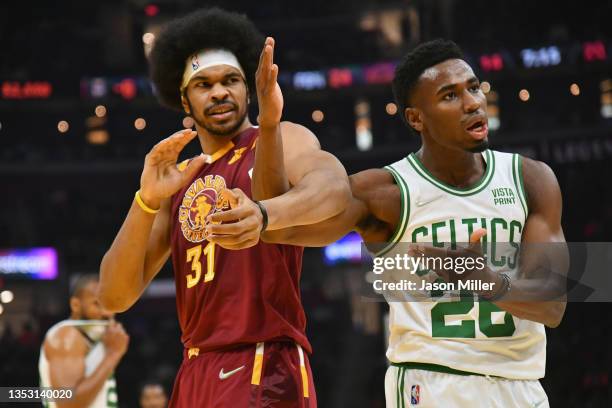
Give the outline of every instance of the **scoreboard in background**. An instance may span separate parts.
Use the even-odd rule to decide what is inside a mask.
[[[9,279],[46,280],[52,280],[58,278],[58,259],[57,252],[54,248],[46,247],[41,248],[4,249],[0,249],[0,276]]]

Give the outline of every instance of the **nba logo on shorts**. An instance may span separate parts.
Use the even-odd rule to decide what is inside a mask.
[[[418,405],[420,401],[420,387],[417,383],[416,385],[412,385],[411,390],[411,405]]]

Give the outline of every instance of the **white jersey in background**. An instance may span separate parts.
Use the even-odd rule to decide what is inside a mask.
[[[68,319],[60,322],[51,327],[45,336],[45,340],[52,335],[59,329],[66,326],[72,326],[80,330],[89,346],[89,351],[85,358],[85,377],[91,375],[102,361],[105,354],[105,348],[100,339],[108,322],[104,321],[72,320]],[[106,381],[92,402],[87,408],[107,408],[118,407],[118,403],[115,378],[112,374]],[[41,348],[39,362],[40,387],[51,387],[49,367],[49,363],[44,351],[44,340]],[[58,406],[53,402],[46,402],[42,405],[49,408],[55,408]]]

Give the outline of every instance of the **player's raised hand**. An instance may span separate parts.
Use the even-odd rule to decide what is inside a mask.
[[[259,109],[258,122],[261,127],[271,127],[276,126],[280,123],[283,107],[283,96],[279,85],[277,81],[278,75],[278,67],[273,61],[275,42],[272,37],[267,37],[262,51],[260,57],[258,68],[256,72],[256,86]]]
[[[248,248],[256,245],[259,241],[263,220],[263,216],[260,209],[244,192],[239,189],[226,189],[221,192],[221,198],[229,201],[231,209],[226,211],[218,212],[208,215],[205,228],[207,240],[227,249],[232,249],[234,250]]]
[[[185,129],[174,134],[155,145],[145,158],[144,168],[141,176],[140,185],[140,195],[147,205],[154,208],[159,208],[161,200],[169,197],[175,193],[193,178],[195,174],[205,162],[205,157],[203,154],[195,157],[189,163],[184,171],[179,171],[176,165],[178,157],[186,144],[196,137],[197,133],[190,129]]]

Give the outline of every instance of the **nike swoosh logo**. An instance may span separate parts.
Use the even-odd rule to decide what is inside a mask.
[[[224,373],[223,367],[220,371],[219,374],[219,378],[220,380],[224,380],[235,374],[241,370],[244,369],[245,366],[244,365],[228,372]]]
[[[538,407],[545,402],[546,402],[546,399],[543,400],[539,402],[534,404],[534,408],[537,408]]]
[[[249,177],[252,179],[253,175],[253,168],[251,168],[248,172]]]
[[[416,202],[417,207],[421,207],[437,200],[441,198],[443,196],[441,195],[440,195],[433,198],[423,201],[420,200]]]

